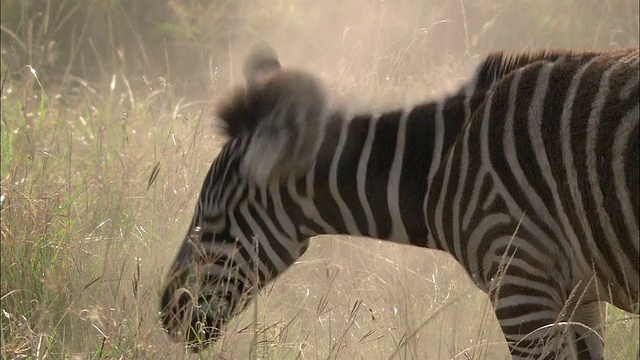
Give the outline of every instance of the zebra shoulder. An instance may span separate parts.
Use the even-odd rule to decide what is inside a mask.
[[[247,59],[244,69],[246,85],[232,90],[217,103],[216,114],[223,124],[227,135],[232,138],[244,137],[246,145],[240,168],[243,175],[256,184],[266,186],[274,177],[283,178],[291,174],[306,171],[311,166],[313,154],[327,119],[327,103],[324,90],[319,81],[309,73],[300,70],[282,69],[273,53],[257,51],[257,57]]]

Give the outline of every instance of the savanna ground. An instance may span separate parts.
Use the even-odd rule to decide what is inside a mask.
[[[465,79],[481,56],[496,50],[518,51],[545,48],[602,49],[638,45],[638,1],[465,0],[421,1],[208,1],[14,1],[1,2],[1,265],[1,358],[142,359],[177,359],[190,357],[181,346],[170,343],[157,318],[159,294],[165,272],[184,236],[203,177],[223,141],[211,117],[209,100],[240,79],[240,64],[251,42],[265,38],[278,50],[283,64],[305,68],[321,76],[334,96],[344,103],[387,107],[441,95]],[[199,357],[229,359],[261,358],[266,359],[505,359],[509,354],[485,293],[480,293],[449,255],[365,239],[345,237],[325,237],[314,240],[309,251],[227,327],[222,339]],[[607,359],[633,359],[638,349],[638,317],[608,307]]]

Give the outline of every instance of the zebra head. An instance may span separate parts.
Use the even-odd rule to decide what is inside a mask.
[[[309,237],[317,233],[301,225],[305,223],[302,206],[292,198],[305,191],[289,190],[300,186],[300,178],[308,171],[319,148],[327,115],[324,93],[317,80],[304,72],[281,68],[274,51],[268,45],[262,44],[253,48],[243,68],[247,86],[236,88],[216,107],[217,115],[224,126],[228,140],[213,163],[204,181],[189,230],[169,272],[161,299],[161,317],[164,327],[175,341],[184,341],[195,353],[218,338],[225,323],[245,307],[257,290],[291,265],[306,250]]]

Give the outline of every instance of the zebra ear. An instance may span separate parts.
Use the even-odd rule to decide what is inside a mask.
[[[252,45],[251,49],[242,66],[243,76],[244,76],[247,87],[252,87],[263,81],[270,75],[280,70],[281,66],[275,51],[267,42],[262,41]]]
[[[276,177],[281,179],[287,176],[307,171],[312,165],[315,151],[321,141],[327,109],[324,92],[318,81],[309,74],[301,71],[281,70],[256,86],[247,88],[247,116],[244,120],[254,124],[240,168],[242,173],[257,184],[265,186]]]

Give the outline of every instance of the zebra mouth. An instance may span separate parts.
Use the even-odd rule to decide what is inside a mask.
[[[201,296],[198,300],[197,304],[187,291],[178,294],[174,294],[173,300],[164,304],[160,316],[164,327],[167,331],[174,342],[184,342],[189,350],[195,353],[205,349],[219,338],[221,334],[221,328],[226,321],[227,316],[225,316],[228,305],[225,300],[220,300],[220,304],[214,305],[211,300]]]
[[[188,346],[192,351],[196,353],[200,350],[205,348],[210,344],[218,340],[221,334],[221,328],[227,321],[230,317],[231,307],[230,303],[223,297],[214,297],[215,303],[210,302],[214,299],[201,296],[199,300],[199,305],[193,308],[192,322],[190,334],[196,335],[194,339],[187,339]]]
[[[186,332],[185,340],[187,348],[194,353],[198,353],[202,350],[206,349],[209,345],[215,342],[220,337],[221,333],[220,329],[223,324],[223,320],[221,316],[212,316],[211,312],[204,310],[201,306],[193,307],[190,325]]]

